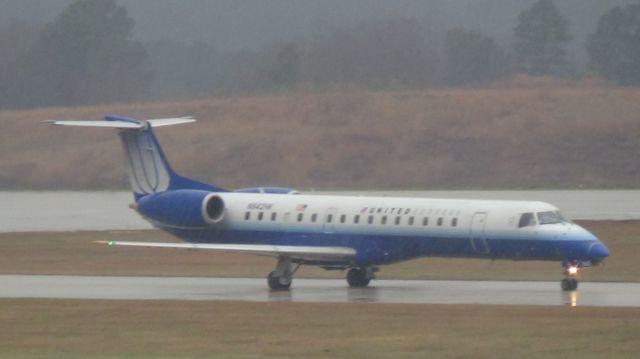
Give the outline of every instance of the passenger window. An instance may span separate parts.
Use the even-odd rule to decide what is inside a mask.
[[[535,225],[535,218],[533,213],[523,213],[520,218],[518,227],[521,228]]]
[[[408,225],[412,226],[414,223],[414,217],[409,217],[408,221]]]
[[[359,222],[360,217],[359,215],[355,215],[354,218],[354,224],[358,224]]]
[[[317,219],[317,214],[313,213],[315,214],[312,214],[311,219],[311,221],[315,223]]]
[[[400,216],[396,216],[395,221],[395,225],[399,225],[401,221],[401,217]]]
[[[342,214],[344,215],[341,215],[340,219],[340,223],[345,223],[346,219],[346,215]]]
[[[428,217],[424,217],[422,223],[423,226],[427,226],[429,222],[429,218]]]
[[[251,212],[246,212],[245,215],[245,220],[250,220],[250,218]]]
[[[387,220],[387,216],[382,216],[381,219],[381,224],[384,225],[385,225]]]
[[[458,220],[457,218],[453,218],[451,222],[451,226],[454,227],[458,226],[457,225]]]
[[[332,223],[333,218],[333,214],[328,214],[327,216],[326,223]]]
[[[368,218],[368,224],[373,224],[373,219],[374,219],[373,215],[370,215]]]
[[[441,216],[439,219],[438,217],[437,224],[438,226],[442,226],[443,222],[443,218]]]
[[[259,212],[258,215],[258,220],[261,221],[263,220],[263,214],[264,216],[263,212]]]
[[[300,222],[302,222],[303,218],[303,213],[299,213],[297,217],[297,221]]]
[[[276,211],[275,213],[274,211],[271,215],[271,221],[276,221],[277,215]]]

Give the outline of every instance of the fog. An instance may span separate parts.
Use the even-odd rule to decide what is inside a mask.
[[[362,77],[369,76],[373,82],[406,84],[404,80],[378,73],[385,66],[379,66],[357,75],[335,75],[327,74],[326,68],[336,66],[327,64],[310,64],[309,58],[334,47],[354,48],[353,43],[329,41],[325,38],[345,38],[356,32],[380,31],[370,36],[378,40],[386,31],[387,25],[399,19],[412,21],[410,32],[420,32],[422,37],[406,46],[421,48],[419,61],[425,61],[427,69],[411,86],[428,86],[442,83],[446,77],[441,50],[446,32],[455,28],[474,30],[496,43],[499,51],[509,53],[519,14],[533,5],[537,0],[325,0],[321,1],[309,0],[188,0],[184,1],[162,0],[118,0],[134,23],[131,35],[147,50],[153,79],[148,81],[148,90],[139,92],[141,98],[184,97],[280,88],[282,83],[268,84],[266,78],[282,70],[274,69],[277,65],[264,63],[281,60],[284,54],[286,62],[295,60],[295,76],[287,81],[295,83],[312,83],[321,77],[331,79],[318,86],[339,82],[362,83]],[[585,44],[589,35],[596,30],[599,17],[613,7],[638,2],[630,0],[555,0],[555,5],[568,21],[570,39],[563,46],[568,67],[559,75],[578,78],[588,74],[589,66]],[[0,0],[0,29],[38,29],[56,20],[74,0]],[[38,104],[38,100],[32,99],[3,105],[2,107],[30,107]],[[366,35],[355,34],[354,43],[366,42]],[[280,52],[288,44],[296,44],[289,54]],[[407,60],[401,60],[394,68],[407,67]],[[400,29],[395,36],[404,37],[408,30]],[[370,58],[383,57],[381,53],[369,52]],[[321,38],[325,39],[323,46],[316,46]],[[377,42],[378,47],[388,46],[383,42]],[[340,55],[342,59],[355,54]],[[388,39],[393,44],[398,39]],[[415,56],[407,50],[407,56]],[[337,58],[330,61],[341,62]]]
[[[262,48],[276,42],[288,41],[331,29],[345,27],[369,19],[392,17],[409,17],[432,23],[434,27],[444,29],[462,27],[480,30],[504,43],[509,41],[519,13],[533,4],[536,0],[324,0],[186,0],[182,1],[164,0],[120,0],[119,4],[124,4],[136,23],[135,35],[144,42],[162,40],[186,42],[207,42],[222,51],[232,51]],[[569,19],[576,43],[584,42],[587,34],[594,31],[599,16],[613,6],[638,2],[633,0],[555,0],[556,5]],[[12,20],[22,20],[33,23],[42,23],[53,20],[72,0],[0,0],[0,26]]]

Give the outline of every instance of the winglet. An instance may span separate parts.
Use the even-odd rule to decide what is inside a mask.
[[[113,241],[104,241],[100,240],[98,241],[94,241],[94,243],[101,244],[107,244],[109,246],[114,246],[115,244],[115,242]]]

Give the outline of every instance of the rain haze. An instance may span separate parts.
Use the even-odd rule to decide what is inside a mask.
[[[519,14],[532,6],[536,1],[485,0],[429,1],[342,0],[310,1],[279,0],[267,1],[219,1],[119,0],[133,21],[131,35],[147,52],[146,65],[138,70],[150,72],[145,84],[127,97],[134,100],[244,93],[270,90],[295,83],[318,87],[337,84],[375,82],[377,87],[395,83],[420,87],[458,83],[447,76],[445,45],[447,32],[456,28],[474,31],[496,43],[496,51],[511,57],[514,32]],[[590,75],[589,61],[584,46],[589,34],[596,30],[599,17],[613,7],[634,2],[629,0],[559,0],[554,3],[568,22],[568,40],[561,44],[566,49],[565,66],[555,74],[573,78]],[[12,38],[14,48],[34,41],[40,28],[56,20],[73,0],[21,1],[3,0],[0,27],[4,41]],[[66,100],[48,101],[35,95],[30,98],[18,89],[16,94],[9,91],[0,104],[3,108],[40,106],[47,102],[57,103]],[[386,55],[367,48],[389,46],[388,42],[398,42],[400,38],[404,39],[393,58],[385,57],[386,66],[376,63],[373,58]],[[371,64],[361,64],[363,60],[346,50],[355,47],[372,55]],[[14,66],[27,67],[29,62],[21,58],[17,66],[9,56],[2,65],[8,72],[16,73]],[[284,63],[282,71],[294,71],[293,75],[272,76],[277,61]],[[65,101],[70,104],[97,103],[98,99],[79,99]],[[20,79],[28,84],[34,71],[25,68]],[[320,58],[319,54],[335,50],[334,58]],[[362,74],[354,73],[353,66],[364,66]],[[408,67],[407,73],[397,74],[397,67]],[[9,50],[19,58],[21,48]],[[328,73],[327,68],[334,68],[337,73]],[[114,102],[107,96],[103,96],[105,102]],[[334,62],[343,63],[336,70]],[[298,65],[291,64],[297,57]]]
[[[640,349],[640,160],[640,0],[0,0],[0,287],[0,324],[0,357],[141,357],[467,358],[636,357]]]

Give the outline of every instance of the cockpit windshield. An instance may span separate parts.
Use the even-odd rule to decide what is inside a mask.
[[[537,213],[538,221],[540,225],[551,224],[565,223],[568,222],[560,213],[559,211],[547,211],[543,212],[539,212]]]
[[[520,218],[519,223],[519,228],[527,227],[529,226],[533,226],[536,224],[535,219],[535,217],[533,213],[523,213]]]

